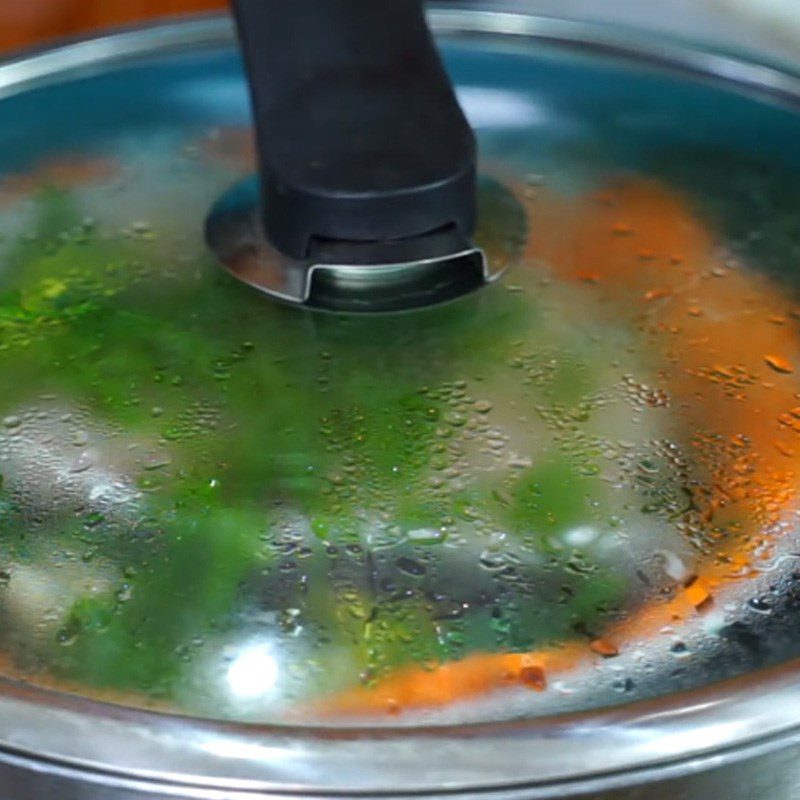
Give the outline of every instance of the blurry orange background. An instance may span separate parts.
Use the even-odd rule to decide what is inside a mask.
[[[148,19],[190,12],[206,12],[227,7],[227,0],[0,0],[0,50],[6,51],[38,44],[59,37],[72,36],[106,27],[125,25]]]

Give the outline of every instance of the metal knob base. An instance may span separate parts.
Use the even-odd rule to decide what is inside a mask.
[[[294,305],[338,312],[388,312],[427,307],[455,299],[497,279],[519,257],[527,237],[526,213],[516,198],[495,179],[480,177],[478,194],[479,226],[471,241],[453,227],[414,237],[381,242],[350,242],[315,239],[306,260],[296,260],[282,253],[268,241],[263,229],[262,195],[255,175],[231,188],[213,207],[206,222],[206,240],[222,266],[239,280],[278,300]]]

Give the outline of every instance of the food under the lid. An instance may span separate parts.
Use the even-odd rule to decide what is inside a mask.
[[[249,721],[413,720],[511,696],[517,699],[500,716],[619,701],[680,686],[680,663],[713,662],[741,614],[736,598],[776,560],[790,556],[796,474],[800,353],[792,301],[778,281],[761,273],[792,252],[786,214],[764,214],[769,243],[755,237],[731,247],[739,205],[705,205],[694,190],[703,159],[685,172],[653,164],[648,176],[606,168],[574,182],[496,170],[535,222],[523,262],[501,283],[446,306],[410,314],[371,316],[323,315],[275,306],[225,276],[204,251],[196,227],[209,200],[249,165],[240,132],[220,131],[199,141],[125,143],[117,159],[44,160],[3,184],[0,292],[0,410],[2,667],[9,677],[118,702]]]

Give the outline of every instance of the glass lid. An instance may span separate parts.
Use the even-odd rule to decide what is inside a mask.
[[[3,675],[13,680],[123,705],[239,722],[394,726],[522,718],[619,704],[697,686],[799,655],[796,473],[800,464],[800,199],[798,192],[800,118],[792,104],[686,74],[563,45],[455,35],[442,37],[445,60],[480,141],[483,173],[511,190],[526,210],[529,237],[517,262],[497,284],[444,306],[405,314],[338,315],[283,308],[234,281],[215,264],[202,239],[202,220],[221,192],[254,169],[245,82],[233,46],[147,57],[8,96],[0,102],[0,371],[7,377],[0,392],[0,633]]]

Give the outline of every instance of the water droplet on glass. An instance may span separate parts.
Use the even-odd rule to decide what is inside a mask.
[[[84,451],[73,461],[69,468],[70,473],[82,473],[92,468],[94,464],[94,454],[90,451]]]
[[[425,575],[427,571],[424,565],[413,559],[406,557],[400,557],[395,560],[395,564],[400,572],[401,572],[414,577],[420,577]]]
[[[791,362],[783,356],[772,354],[764,355],[764,359],[767,365],[776,372],[783,374],[789,374],[794,371]]]

